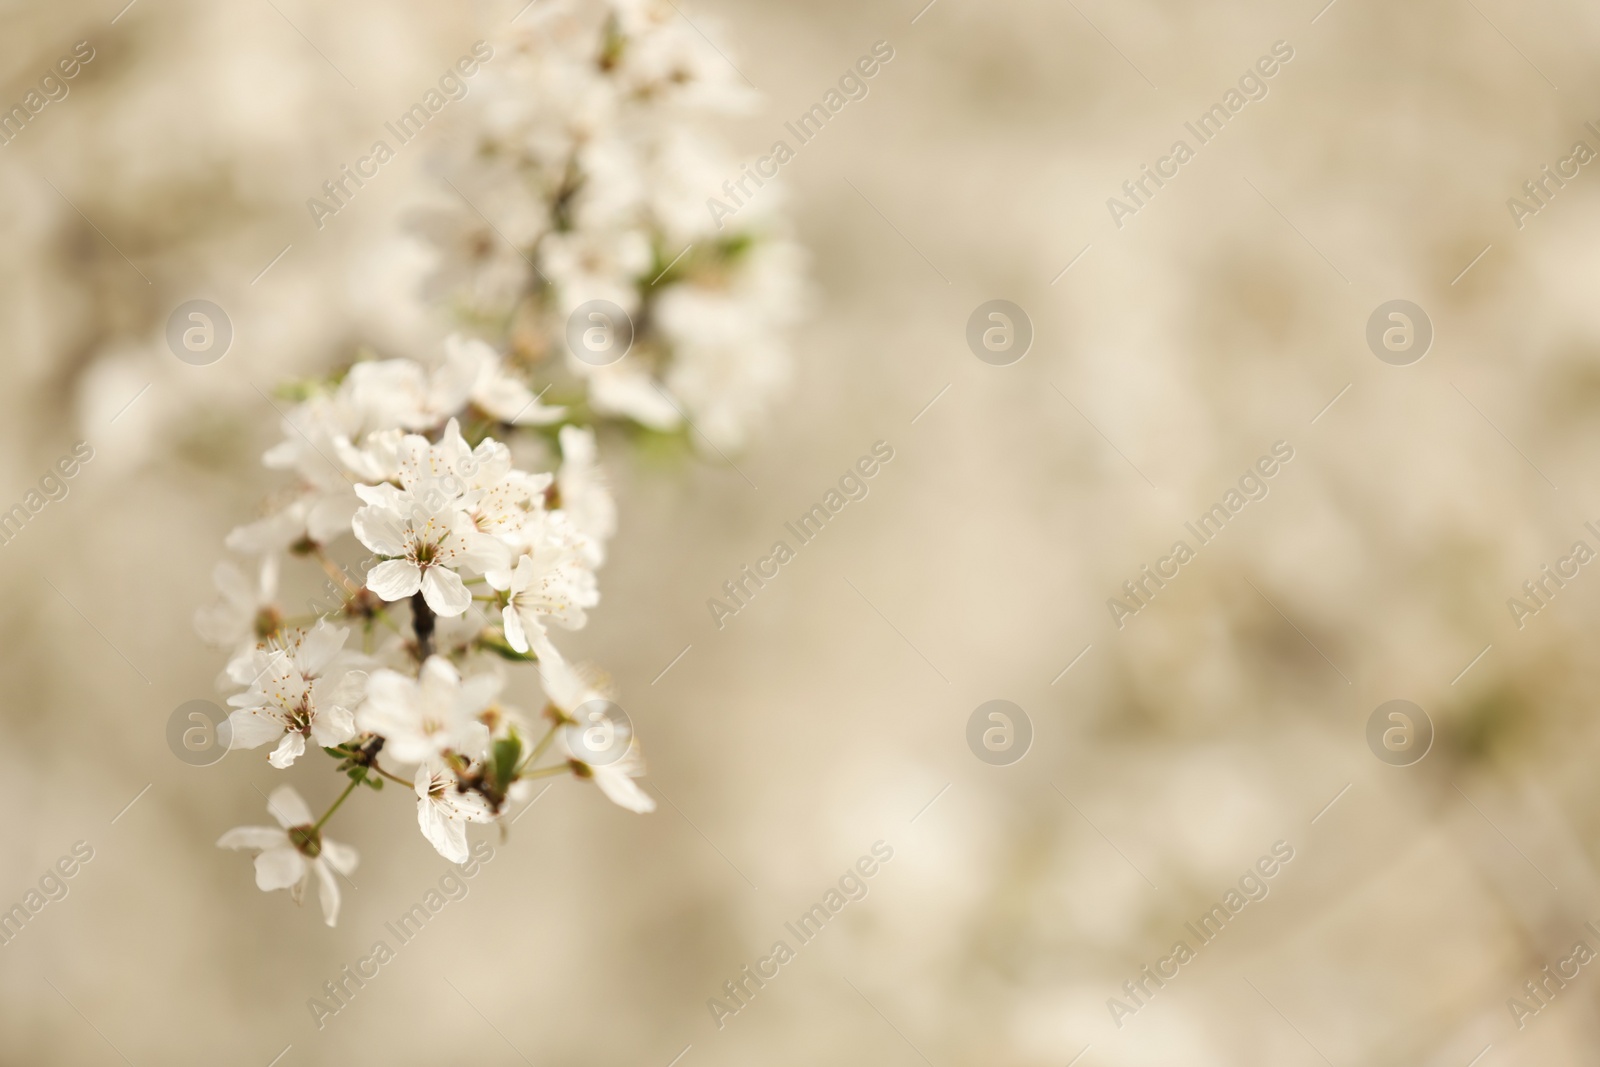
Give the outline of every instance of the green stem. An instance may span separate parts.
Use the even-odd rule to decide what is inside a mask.
[[[402,778],[383,769],[374,761],[369,768],[383,777],[395,782],[408,788],[414,788],[414,782],[409,782]]]
[[[519,774],[519,779],[526,780],[551,776],[568,772],[570,768],[566,762],[545,767]]]
[[[322,827],[360,783],[358,780],[353,779],[344,791],[326,812],[312,826],[312,831],[319,831]]]
[[[536,745],[527,758],[522,762],[513,778],[522,777],[524,769],[533,764],[546,751],[553,739],[556,731],[563,724],[555,723],[549,729],[544,736]]]

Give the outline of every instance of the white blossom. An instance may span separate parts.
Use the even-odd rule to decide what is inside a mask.
[[[220,561],[212,574],[220,599],[212,605],[195,610],[194,621],[195,630],[203,640],[218,647],[237,649],[243,642],[264,639],[276,633],[281,624],[282,614],[276,602],[280,561],[274,553],[262,557],[254,582],[239,566],[230,561]]]
[[[263,643],[231,664],[229,673],[242,684],[248,676],[247,691],[230,697],[228,703],[236,709],[229,714],[230,749],[252,749],[276,740],[278,744],[268,759],[275,768],[287,768],[305,751],[307,737],[324,747],[341,744],[355,735],[354,711],[363,698],[368,674],[352,668],[339,656],[350,632],[323,621],[307,634],[303,631]]]
[[[645,766],[639,746],[635,739],[622,756],[610,762],[596,765],[582,764],[588,776],[592,778],[603,794],[614,803],[632,812],[646,814],[655,810],[655,801],[636,781],[645,774]]]
[[[357,512],[352,523],[357,537],[366,547],[386,558],[367,571],[366,586],[385,601],[403,600],[420,591],[430,609],[442,616],[459,616],[471,605],[471,595],[458,571],[462,568],[478,574],[507,565],[507,552],[500,543],[478,531],[469,516],[451,500],[436,501],[386,484],[378,486],[359,486],[357,492],[367,505]]]
[[[488,747],[490,732],[478,716],[491,705],[503,683],[497,675],[485,673],[463,679],[458,669],[445,658],[436,654],[423,662],[417,679],[388,668],[375,671],[368,682],[367,699],[356,715],[359,728],[385,737],[384,753],[405,764],[420,763],[451,751],[469,758],[480,758]]]
[[[287,786],[272,794],[277,827],[240,827],[222,836],[221,847],[255,849],[258,886],[301,895],[315,871],[329,924],[340,907],[336,874],[354,869],[356,853],[321,836],[321,827],[354,793],[375,793],[388,781],[412,782],[420,832],[452,863],[468,859],[466,824],[497,822],[510,803],[527,801],[536,779],[558,774],[593,780],[607,799],[633,812],[653,811],[639,740],[595,674],[569,664],[556,645],[560,631],[585,627],[601,596],[596,571],[605,562],[618,514],[600,462],[599,433],[574,421],[625,419],[660,433],[694,433],[718,451],[745,445],[789,379],[787,335],[802,302],[799,256],[781,235],[776,188],[733,218],[707,212],[705,198],[732,169],[725,150],[702,129],[704,117],[743,109],[753,98],[724,56],[666,0],[545,0],[518,17],[462,115],[469,152],[446,171],[497,224],[453,204],[421,221],[437,255],[435,286],[482,336],[450,334],[437,361],[363,357],[326,380],[294,383],[280,441],[261,460],[290,478],[261,516],[227,535],[230,549],[262,558],[258,576],[227,562],[216,571],[220,600],[195,614],[202,636],[234,651],[228,664],[231,748],[273,746],[269,763],[288,768],[314,744],[328,752],[348,785],[319,821]],[[604,366],[577,359],[567,348],[567,316],[589,301],[608,300],[633,318],[628,352]],[[311,605],[316,623],[288,629],[276,603],[278,559],[283,555],[322,566],[338,599]],[[547,699],[542,733],[499,701],[505,660],[536,659]],[[370,554],[360,584],[347,578],[347,533]]]
[[[217,847],[236,850],[251,849],[257,852],[254,863],[257,887],[266,892],[287,888],[296,904],[302,903],[307,883],[314,872],[318,880],[320,902],[326,925],[336,925],[342,899],[335,875],[353,873],[360,857],[354,848],[328,839],[312,828],[314,820],[303,799],[291,786],[281,785],[272,792],[268,800],[268,811],[278,823],[277,827],[245,826],[228,830],[217,842]]]
[[[530,542],[527,554],[521,555],[509,575],[489,575],[492,584],[501,579],[510,600],[502,612],[504,634],[511,647],[522,654],[532,649],[542,656],[549,654],[546,619],[568,629],[582,628],[587,620],[585,609],[597,605],[599,596],[592,568],[585,554],[586,539],[567,528],[558,516],[547,516]]]
[[[231,532],[226,543],[231,550],[246,553],[261,553],[282,550],[302,540],[326,545],[348,531],[350,519],[358,503],[352,491],[352,478],[336,459],[337,445],[356,424],[356,412],[339,398],[318,395],[293,409],[283,420],[284,440],[263,455],[263,464],[271,469],[294,471],[301,481],[297,492],[279,510]]]
[[[512,323],[506,339],[533,362],[562,355],[562,370],[584,390],[591,411],[665,432],[680,432],[688,420],[716,449],[743,448],[790,377],[787,336],[804,301],[799,256],[781,233],[780,189],[764,187],[736,212],[713,213],[708,199],[738,167],[730,153],[703,129],[706,117],[747,110],[754,98],[721,49],[685,21],[669,0],[546,0],[514,23],[481,76],[483,90],[462,117],[473,125],[450,179],[506,222],[498,234],[487,231],[480,216],[460,203],[429,213],[425,232],[438,251],[434,284],[486,319]],[[638,327],[632,351],[618,361],[597,366],[579,359],[566,346],[567,316],[594,299],[612,302]]]
[[[605,796],[620,806],[637,813],[648,813],[655,809],[655,802],[636,780],[645,774],[645,765],[638,742],[627,723],[609,717],[602,723],[595,722],[584,712],[597,703],[610,704],[604,688],[590,681],[581,670],[563,660],[555,659],[541,664],[541,682],[550,701],[571,720],[558,734],[561,748],[580,777],[592,778]],[[596,759],[594,749],[603,747],[572,743],[573,733],[597,728],[605,733],[603,748],[606,758]]]

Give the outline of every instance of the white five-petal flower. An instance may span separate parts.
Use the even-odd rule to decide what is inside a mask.
[[[248,685],[247,690],[228,699],[235,710],[229,714],[230,749],[252,749],[273,741],[279,741],[268,760],[276,768],[288,768],[305,751],[307,736],[323,747],[339,744],[355,736],[354,712],[365,692],[367,673],[349,667],[349,658],[339,656],[350,631],[321,621],[310,633],[295,631],[260,646],[231,663],[228,671],[235,682]]]
[[[355,848],[332,841],[313,828],[314,819],[304,801],[291,786],[283,785],[272,791],[267,808],[279,825],[275,827],[248,826],[231,829],[217,841],[217,847],[236,850],[249,849],[258,851],[254,864],[258,888],[267,892],[287,888],[297,904],[302,903],[306,886],[314,872],[319,882],[319,898],[326,925],[335,926],[342,899],[335,875],[352,873],[358,865],[359,857]]]
[[[357,537],[370,550],[388,558],[368,570],[366,586],[387,602],[405,599],[420,591],[429,607],[440,616],[461,616],[471,604],[471,595],[456,568],[480,572],[506,567],[509,554],[503,545],[478,531],[465,513],[448,500],[435,507],[410,492],[387,485],[356,487],[367,506],[357,511],[353,523]]]
[[[356,714],[359,728],[385,737],[384,754],[404,764],[422,763],[450,751],[472,759],[483,756],[491,734],[479,716],[494,700],[503,682],[496,674],[479,674],[463,680],[454,665],[445,656],[430,656],[415,679],[392,669],[375,670],[368,684],[367,701]]]

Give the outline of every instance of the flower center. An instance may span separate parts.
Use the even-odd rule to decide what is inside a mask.
[[[319,830],[310,825],[292,827],[287,831],[290,841],[297,850],[309,858],[318,858],[322,849],[322,844]]]
[[[268,606],[260,609],[255,618],[253,626],[258,640],[265,640],[277,634],[281,626],[282,617],[275,607]]]

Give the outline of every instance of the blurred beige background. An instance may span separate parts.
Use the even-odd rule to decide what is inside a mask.
[[[647,747],[659,811],[635,818],[566,780],[548,791],[455,902],[319,1032],[305,1005],[446,870],[392,794],[360,798],[337,829],[364,857],[337,930],[252,886],[247,862],[212,846],[225,828],[259,821],[270,768],[248,753],[194,769],[167,751],[167,717],[185,700],[210,697],[221,660],[189,628],[226,534],[276,482],[255,463],[278,429],[261,392],[369,346],[428,358],[443,330],[405,299],[417,271],[396,240],[404,211],[431,192],[426,143],[410,147],[319,233],[303,202],[474,39],[491,38],[522,6],[169,0],[11,5],[0,17],[7,103],[83,39],[96,57],[1,155],[1,506],[10,507],[79,439],[95,458],[0,554],[5,699],[0,724],[0,907],[9,908],[78,840],[95,856],[0,955],[0,1062],[11,1064],[628,1064],[709,1064],[1156,1065],[1561,1065],[1592,1061],[1600,980],[1587,968],[1519,1031],[1505,1003],[1600,921],[1593,659],[1600,581],[1586,568],[1519,630],[1505,604],[1599,520],[1600,198],[1588,167],[1519,231],[1505,203],[1600,121],[1600,12],[1573,2],[1108,3],[679,4],[765,95],[765,107],[726,131],[750,159],[879,39],[895,59],[782,173],[815,288],[792,395],[739,467],[608,453],[622,518],[591,624],[571,646],[612,670]],[[879,439],[896,455],[855,503],[720,632],[704,604]],[[1225,531],[1120,631],[1104,605],[1279,439],[1295,457]],[[1119,1029],[1106,1005],[1279,839],[1296,855],[1217,940]],[[880,839],[895,851],[869,887],[720,1031],[705,1006]],[[1281,39],[1295,58],[1121,230],[1104,204]],[[1420,703],[1438,731],[1427,758],[1404,769],[1376,760],[1363,735],[1371,710],[1393,697]],[[171,309],[200,296],[226,307],[237,336],[220,364],[184,366],[161,339]],[[1007,368],[980,363],[963,340],[971,310],[997,296],[1026,308],[1036,332],[1028,357]],[[1372,309],[1396,297],[1421,304],[1436,330],[1427,358],[1406,368],[1379,362],[1363,340]],[[1036,736],[1020,763],[987,766],[964,740],[972,709],[999,697],[1025,708]],[[291,776],[316,806],[333,786],[315,762]]]

